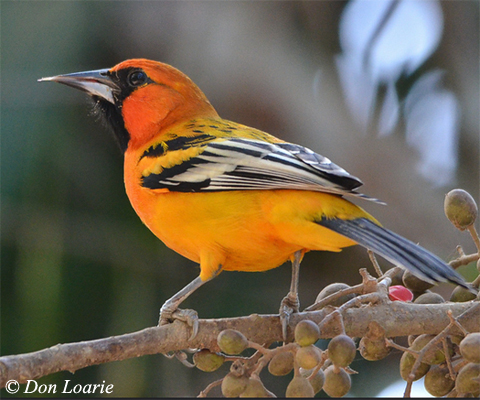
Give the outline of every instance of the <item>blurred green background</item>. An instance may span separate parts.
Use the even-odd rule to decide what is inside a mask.
[[[123,188],[122,156],[108,132],[89,115],[91,108],[84,94],[57,84],[36,82],[40,77],[110,67],[128,58],[145,57],[171,64],[187,74],[200,86],[222,117],[261,129],[287,140],[304,145],[328,157],[364,181],[363,192],[388,202],[387,207],[363,203],[384,225],[431,250],[446,260],[453,258],[458,243],[469,253],[475,249],[467,234],[456,231],[443,216],[443,195],[456,186],[466,189],[479,200],[479,14],[477,1],[441,2],[445,23],[441,45],[425,65],[446,70],[446,86],[456,94],[461,110],[456,180],[447,187],[435,187],[416,173],[417,153],[406,144],[401,124],[392,136],[362,135],[346,109],[335,67],[335,55],[339,53],[338,24],[345,1],[280,2],[202,1],[1,1],[1,355],[31,352],[60,343],[88,340],[126,333],[156,325],[161,304],[199,274],[197,266],[165,247],[144,227],[132,209]],[[206,385],[225,374],[226,368],[211,374],[188,369],[176,361],[157,355],[87,368],[72,374],[66,372],[39,379],[38,383],[62,383],[68,378],[75,384],[100,383],[114,384],[114,397],[196,396]],[[275,313],[290,283],[290,265],[264,273],[224,273],[194,293],[182,306],[196,308],[201,318],[238,316],[253,313]],[[309,253],[302,264],[300,299],[303,306],[311,304],[324,285],[338,281],[354,284],[359,283],[358,267],[370,267],[365,251],[354,247],[339,254]],[[351,367],[361,373],[353,378],[352,396],[372,396],[399,376],[395,355],[381,362],[367,363],[358,358]],[[289,380],[264,375],[266,387],[281,396]],[[447,294],[452,288],[443,284],[437,291]]]

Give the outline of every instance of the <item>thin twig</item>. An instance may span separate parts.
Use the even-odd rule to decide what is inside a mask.
[[[259,345],[255,344],[256,347],[250,345],[253,343],[249,343],[249,347],[255,348],[259,347],[257,351],[262,355],[256,358],[261,360],[257,363],[253,363],[254,371],[253,369],[252,375],[259,375],[261,371],[276,354],[287,351],[291,351],[297,348],[297,344],[293,343],[284,344],[283,346],[280,346],[273,349],[268,349]],[[248,367],[249,370],[252,367]]]
[[[257,363],[255,366],[255,368],[251,373],[251,375],[259,377],[259,375],[262,370],[268,363],[268,362],[263,356]]]
[[[469,363],[469,361],[462,358],[463,359],[458,360],[458,362],[454,364],[454,371],[456,372],[460,371],[463,367]]]
[[[267,354],[270,350],[261,345],[256,343],[256,342],[249,341],[248,343],[248,347],[256,350],[262,354],[263,355]]]
[[[310,374],[307,379],[312,380],[319,371],[324,365],[325,363],[328,359],[328,351],[323,351],[322,353],[320,362],[313,368]]]
[[[415,356],[419,355],[418,354],[418,351],[413,350],[409,348],[404,347],[394,342],[393,340],[386,338],[385,341],[387,346],[390,347],[394,348],[403,352],[407,352]]]
[[[375,282],[379,282],[380,280],[385,278],[390,270],[387,273],[376,280],[369,275],[365,268],[361,268],[359,272],[362,277],[363,281],[362,283],[348,288],[342,289],[337,292],[330,295],[313,304],[305,309],[306,312],[311,311],[319,310],[323,308],[334,301],[343,296],[351,294],[361,294],[370,293],[376,290]]]
[[[459,255],[459,257],[453,260],[448,263],[452,268],[456,269],[461,266],[466,265],[472,262],[476,261],[480,259],[480,240],[474,226],[473,226],[472,230],[468,229],[476,245],[478,252],[468,255],[464,253],[462,246],[458,245],[456,249]]]
[[[480,255],[478,253],[474,253],[474,254],[460,256],[460,257],[456,259],[451,261],[448,263],[452,268],[456,269],[461,266],[470,264],[472,262],[476,261],[480,259]]]
[[[354,370],[349,366],[345,367],[344,368],[345,372],[346,372],[350,375],[360,374],[359,373],[359,372],[355,370]]]
[[[459,323],[455,317],[453,317],[453,314],[451,310],[447,310],[447,315],[450,321],[450,325],[455,325],[464,335],[465,337],[468,333],[468,331],[466,331],[464,327]]]
[[[356,297],[343,304],[334,311],[327,315],[324,319],[319,325],[320,331],[322,331],[326,325],[330,323],[334,319],[340,318],[341,323],[340,328],[337,332],[345,333],[345,329],[341,313],[347,309],[353,307],[358,307],[364,303],[374,303],[379,301],[380,297],[379,293],[370,293],[360,296]]]
[[[433,338],[415,355],[416,359],[408,376],[407,382],[413,382],[415,375],[423,360],[426,354],[440,341],[447,335],[450,329],[451,325],[448,325],[441,333],[437,335]]]
[[[383,272],[382,272],[379,264],[377,260],[374,252],[369,249],[367,249],[367,252],[369,257],[378,276],[378,277],[382,277],[383,276]]]
[[[209,384],[205,389],[201,391],[199,395],[197,397],[201,398],[203,397],[207,397],[207,394],[214,388],[222,384],[223,378]]]
[[[443,350],[446,358],[446,362],[449,372],[450,376],[452,380],[455,380],[455,372],[454,372],[451,358],[446,338],[443,338],[442,340]]]
[[[363,283],[358,285],[354,286],[348,288],[342,289],[337,292],[330,295],[324,298],[308,307],[303,310],[306,312],[320,310],[334,301],[343,296],[351,294],[359,294],[363,293]]]
[[[474,242],[477,249],[477,255],[480,254],[480,238],[477,232],[474,223],[467,228]]]
[[[408,380],[406,386],[404,393],[404,398],[410,398],[411,396],[411,391],[413,382],[412,380]]]

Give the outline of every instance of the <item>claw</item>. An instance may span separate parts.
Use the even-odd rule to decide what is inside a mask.
[[[167,301],[162,307],[160,311],[159,325],[165,325],[170,323],[174,320],[179,320],[184,322],[192,328],[192,334],[189,339],[190,340],[194,339],[198,333],[199,326],[198,319],[198,315],[195,310],[187,309],[174,309],[173,311]]]
[[[285,296],[281,303],[279,312],[280,316],[280,319],[282,327],[282,334],[283,340],[286,344],[288,337],[288,328],[290,320],[290,316],[294,313],[298,312],[300,307],[298,296],[296,293],[289,292],[287,296]]]
[[[288,338],[288,327],[291,314],[299,311],[298,285],[299,275],[299,270],[301,261],[305,252],[304,250],[299,250],[294,253],[291,259],[292,263],[292,276],[290,288],[289,292],[282,301],[280,307],[280,318],[282,326],[282,334],[284,343],[286,343]]]
[[[189,340],[191,340],[195,338],[198,332],[199,327],[197,311],[191,310],[187,310],[179,309],[178,306],[194,291],[199,287],[203,285],[206,281],[202,281],[200,277],[196,277],[193,281],[164,303],[160,310],[159,326],[164,325],[172,322],[173,320],[177,319],[187,323],[192,328],[193,332]]]
[[[173,312],[176,310],[171,308],[167,301],[161,308],[160,311],[159,321],[158,324],[159,326],[168,324],[172,322],[173,316]]]
[[[192,334],[188,340],[193,340],[197,336],[199,327],[198,317],[198,313],[194,310],[188,309],[178,309],[173,313],[172,318],[180,320],[186,323],[192,328]]]

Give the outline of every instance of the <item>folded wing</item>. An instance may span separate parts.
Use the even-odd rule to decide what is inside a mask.
[[[270,143],[257,140],[238,138],[214,140],[207,143],[202,142],[194,156],[190,148],[184,158],[180,157],[180,162],[169,166],[168,158],[178,157],[180,149],[164,152],[159,160],[164,166],[159,173],[150,173],[143,177],[143,186],[152,189],[167,189],[171,191],[192,192],[210,192],[215,191],[287,189],[316,191],[361,197],[373,201],[379,201],[359,193],[354,190],[362,185],[361,181],[326,158],[305,147],[288,143]]]

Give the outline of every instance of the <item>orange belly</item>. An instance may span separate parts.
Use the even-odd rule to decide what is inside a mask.
[[[142,220],[161,241],[180,254],[200,264],[202,281],[209,279],[221,270],[254,271],[262,271],[277,267],[285,262],[298,250],[318,250],[339,251],[343,248],[356,243],[313,222],[323,216],[334,216],[344,218],[370,217],[366,212],[344,199],[334,195],[316,192],[286,190],[238,191],[203,193],[189,193],[154,191],[133,184],[126,179],[127,193],[134,208]]]

